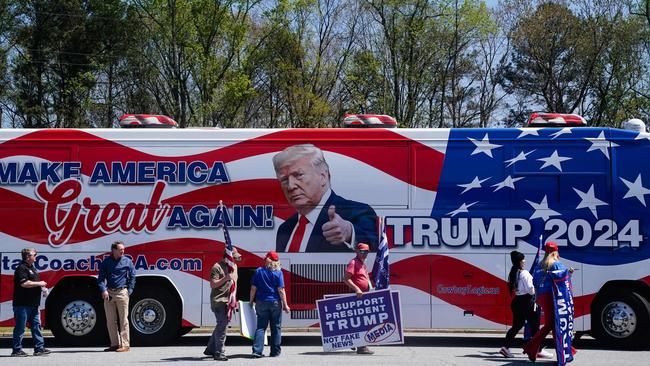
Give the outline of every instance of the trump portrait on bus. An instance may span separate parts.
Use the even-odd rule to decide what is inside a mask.
[[[280,225],[276,239],[276,252],[338,252],[351,251],[358,242],[370,243],[372,251],[376,251],[378,240],[375,211],[367,204],[348,200],[336,194],[331,188],[329,167],[321,150],[312,144],[302,144],[288,147],[273,157],[273,165],[282,190],[288,202],[297,212]]]

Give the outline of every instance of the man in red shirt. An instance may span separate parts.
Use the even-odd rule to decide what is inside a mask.
[[[356,248],[356,256],[347,265],[344,275],[344,283],[356,294],[358,298],[362,297],[364,292],[368,292],[370,288],[370,281],[365,262],[369,252],[369,246],[364,243],[359,243]],[[357,353],[370,355],[374,353],[366,346],[362,346],[357,349]]]

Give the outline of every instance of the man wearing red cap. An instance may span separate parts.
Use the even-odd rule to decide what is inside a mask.
[[[356,294],[358,298],[362,297],[364,292],[368,292],[370,288],[370,281],[365,262],[369,252],[370,248],[366,243],[359,243],[356,247],[356,255],[348,264],[344,273],[344,283]],[[366,346],[362,346],[357,349],[357,354],[365,354],[369,355],[375,353]]]
[[[255,308],[257,316],[257,324],[252,351],[253,358],[259,358],[263,357],[264,340],[264,334],[267,326],[270,326],[271,337],[270,348],[271,346],[270,356],[275,357],[280,356],[281,350],[281,330],[282,310],[289,314],[290,309],[287,303],[284,287],[284,281],[278,254],[274,251],[270,251],[266,254],[265,261],[265,266],[257,268],[252,280],[250,294],[250,301],[255,304]]]
[[[237,283],[238,275],[236,263],[232,263],[234,269],[233,273],[229,273],[227,259],[227,250],[224,248],[224,254],[222,259],[212,266],[210,278],[210,286],[211,290],[210,295],[211,309],[216,317],[216,325],[210,338],[207,346],[204,352],[205,355],[213,356],[214,360],[223,361],[229,360],[225,355],[226,329],[229,321],[228,316],[228,303],[230,299],[230,289],[232,283]],[[236,248],[232,247],[232,258],[237,262],[241,261],[241,256]]]

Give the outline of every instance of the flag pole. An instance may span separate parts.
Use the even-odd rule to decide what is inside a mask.
[[[226,206],[224,205],[222,200],[219,200],[219,206],[218,210],[222,211],[221,212],[222,218],[222,228],[224,237],[225,253],[225,259],[227,266],[228,272],[231,274],[235,272],[235,268],[232,242],[229,234],[225,217],[226,217]],[[238,307],[236,296],[237,285],[235,281],[231,281],[230,294],[228,304],[228,320],[232,319],[232,314],[234,310]]]

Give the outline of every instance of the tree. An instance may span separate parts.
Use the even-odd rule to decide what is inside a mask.
[[[548,111],[564,113],[572,113],[584,102],[595,65],[595,57],[603,51],[601,43],[594,48],[585,48],[583,23],[568,7],[555,3],[545,3],[538,6],[532,14],[522,17],[511,35],[513,48],[512,57],[504,75],[504,88],[525,97],[530,97],[533,103],[540,105]]]
[[[133,111],[127,97],[130,83],[129,77],[133,56],[139,58],[142,54],[138,52],[137,35],[141,33],[140,23],[133,8],[120,0],[96,0],[90,2],[88,11],[93,15],[88,20],[86,28],[92,43],[96,45],[92,55],[93,63],[96,67],[94,73],[96,84],[89,102],[87,115],[92,127],[110,127],[116,122],[119,114],[129,112],[139,112],[139,110]]]
[[[606,1],[595,4],[585,1],[580,8],[581,16],[584,20],[586,49],[594,50],[602,47],[602,51],[597,55],[587,101],[583,112],[592,125],[603,125],[618,126],[622,121],[635,115],[634,109],[638,106],[637,97],[633,91],[641,86],[641,81],[647,70],[647,66],[639,62],[643,57],[643,42],[644,38],[643,25],[640,19],[627,17],[623,3]]]
[[[500,26],[502,26],[502,19],[497,20],[498,16],[494,16],[496,28],[491,32],[489,32],[480,38],[479,43],[478,60],[475,70],[476,76],[479,85],[477,95],[478,127],[490,127],[493,123],[493,115],[499,109],[507,95],[500,89],[505,69],[505,64],[509,55],[510,47],[509,39],[505,35]]]
[[[260,1],[241,1],[229,0],[225,1],[201,0],[192,3],[192,14],[196,37],[196,48],[193,53],[193,62],[189,65],[193,80],[196,84],[198,96],[198,105],[196,109],[198,123],[202,125],[217,126],[232,126],[245,101],[251,96],[253,91],[250,86],[250,81],[241,69],[240,58],[244,50],[246,37],[251,27],[249,16],[251,10]]]

